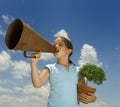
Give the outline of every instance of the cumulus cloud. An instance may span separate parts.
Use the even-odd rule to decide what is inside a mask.
[[[30,69],[30,64],[26,62],[21,60],[19,61],[14,61],[12,60],[10,55],[5,51],[3,50],[0,54],[0,71],[7,71],[7,70],[11,71],[11,72],[13,76],[13,78],[19,79],[23,79],[21,78],[29,76],[29,74],[31,67]]]
[[[7,52],[3,50],[0,54],[0,71],[7,71],[7,70],[11,71],[13,78],[18,79],[23,79],[25,77],[29,76],[30,74],[31,69],[30,64],[22,60],[16,61],[18,60],[13,61],[11,57]],[[41,60],[50,60],[54,59],[54,58],[53,54],[47,53],[42,53]]]
[[[66,38],[66,39],[70,40],[70,39],[67,33],[64,29],[61,29],[61,30],[57,32],[54,36],[57,37],[61,37],[61,36]]]
[[[0,54],[0,71],[4,71],[10,68],[10,67],[12,63],[10,55],[5,51],[3,50]]]
[[[5,32],[2,28],[2,26],[0,26],[0,35],[3,36],[5,35]]]
[[[12,86],[12,85],[16,85],[17,83],[15,81],[4,78],[6,80],[0,80],[0,86],[7,86],[8,84]]]
[[[5,93],[12,93],[14,92],[10,89],[8,89],[6,88],[0,87],[0,92]]]
[[[0,80],[0,85],[4,85],[8,83],[7,82],[6,80]]]
[[[10,24],[14,19],[12,16],[2,14],[4,15],[1,16],[3,20],[6,24]],[[0,24],[0,35],[3,36],[4,36],[6,32],[2,29],[2,26]]]
[[[9,95],[7,94],[3,94],[5,95],[0,95],[0,106],[3,106],[5,102],[7,106],[8,105],[10,104],[8,103],[13,103],[18,99],[14,97],[16,96]],[[11,106],[10,105],[10,107],[11,107]]]
[[[9,24],[15,19],[11,16],[7,15],[2,15],[2,17],[3,21],[7,24]]]
[[[19,79],[23,79],[21,78],[25,77],[29,76],[29,74],[31,67],[30,69],[30,64],[24,61],[20,60],[21,61],[14,61],[12,64],[12,73],[14,78]]]
[[[40,88],[34,88],[31,84],[29,85],[24,86],[24,87],[23,91],[25,95],[34,95],[41,96],[43,98],[44,96],[44,98],[48,97],[49,91],[49,87],[50,85],[49,84],[45,85],[44,85]]]
[[[49,94],[49,85],[43,85],[41,88],[37,89],[32,86],[32,84],[29,84],[22,87],[23,86],[19,87],[16,85],[20,84],[16,81],[16,83],[11,80],[0,80],[0,86],[1,84],[0,91],[0,106],[3,107],[4,105],[5,104],[10,106],[8,107],[37,107],[41,106],[42,107],[46,107],[47,103],[47,99]],[[18,61],[14,61],[12,60],[10,55],[5,51],[2,51],[0,54],[0,72],[1,70],[5,71],[9,70],[12,75],[15,79],[21,79],[29,75],[30,73],[30,64],[22,60]],[[8,84],[12,86],[12,88],[10,88],[9,89]],[[25,84],[23,83],[22,83],[23,85]],[[4,86],[6,87],[3,87]]]
[[[23,87],[14,87],[12,91],[12,92],[16,93],[17,91],[17,93],[21,92],[21,96],[14,96],[10,94],[5,94],[0,96],[0,106],[3,106],[5,102],[6,105],[9,105],[9,107],[17,107],[15,106],[20,107],[46,107],[47,103],[47,101],[49,90],[49,84],[45,85],[44,85],[40,88],[35,89],[37,88],[35,88],[31,85],[27,85]],[[10,91],[9,88],[8,91]]]
[[[42,60],[46,60],[44,61],[49,60],[50,60],[54,59],[54,55],[51,53],[42,53],[42,55],[40,59]]]
[[[81,103],[81,106],[84,107],[115,107],[103,101],[97,101],[93,103],[89,103],[88,105]]]
[[[23,91],[23,88],[19,87],[14,87],[13,89],[15,93]]]
[[[88,44],[84,44],[82,50],[81,48],[81,53],[80,58],[78,62],[80,66],[86,63],[96,64],[96,65],[100,66],[103,64],[99,62],[98,62],[96,49],[92,46]]]

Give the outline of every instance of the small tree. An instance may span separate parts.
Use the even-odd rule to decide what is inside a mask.
[[[100,67],[94,64],[90,64],[88,63],[84,65],[79,69],[79,74],[78,72],[79,77],[86,77],[88,81],[91,81],[96,84],[99,85],[103,84],[103,81],[106,80],[105,75],[105,74],[104,70]]]

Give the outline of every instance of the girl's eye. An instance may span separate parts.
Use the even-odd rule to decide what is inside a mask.
[[[59,46],[64,46],[61,44],[59,44]]]
[[[61,44],[54,44],[54,46],[64,46]]]
[[[58,46],[62,47],[63,45],[63,43],[57,43],[53,45],[56,46],[54,47]]]

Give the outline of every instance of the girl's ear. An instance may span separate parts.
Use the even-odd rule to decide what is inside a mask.
[[[72,51],[72,49],[68,49],[68,50],[69,55]]]

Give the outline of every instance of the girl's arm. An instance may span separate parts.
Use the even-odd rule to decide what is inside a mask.
[[[79,96],[79,101],[86,104],[91,103],[95,101],[96,101],[96,96],[92,93],[88,93],[88,95],[87,95],[83,93]]]
[[[78,95],[78,100],[81,102],[86,104],[91,103],[95,101],[96,101],[96,96],[92,93],[85,94],[83,93]],[[78,81],[81,82],[84,84],[86,84],[85,78],[82,78]]]
[[[31,73],[32,83],[35,88],[39,88],[40,87],[48,80],[49,76],[49,69],[45,68],[44,68],[39,75],[38,70],[37,64],[39,59],[41,55],[41,53],[39,52],[35,53],[31,56],[35,56],[37,58],[31,58]]]

